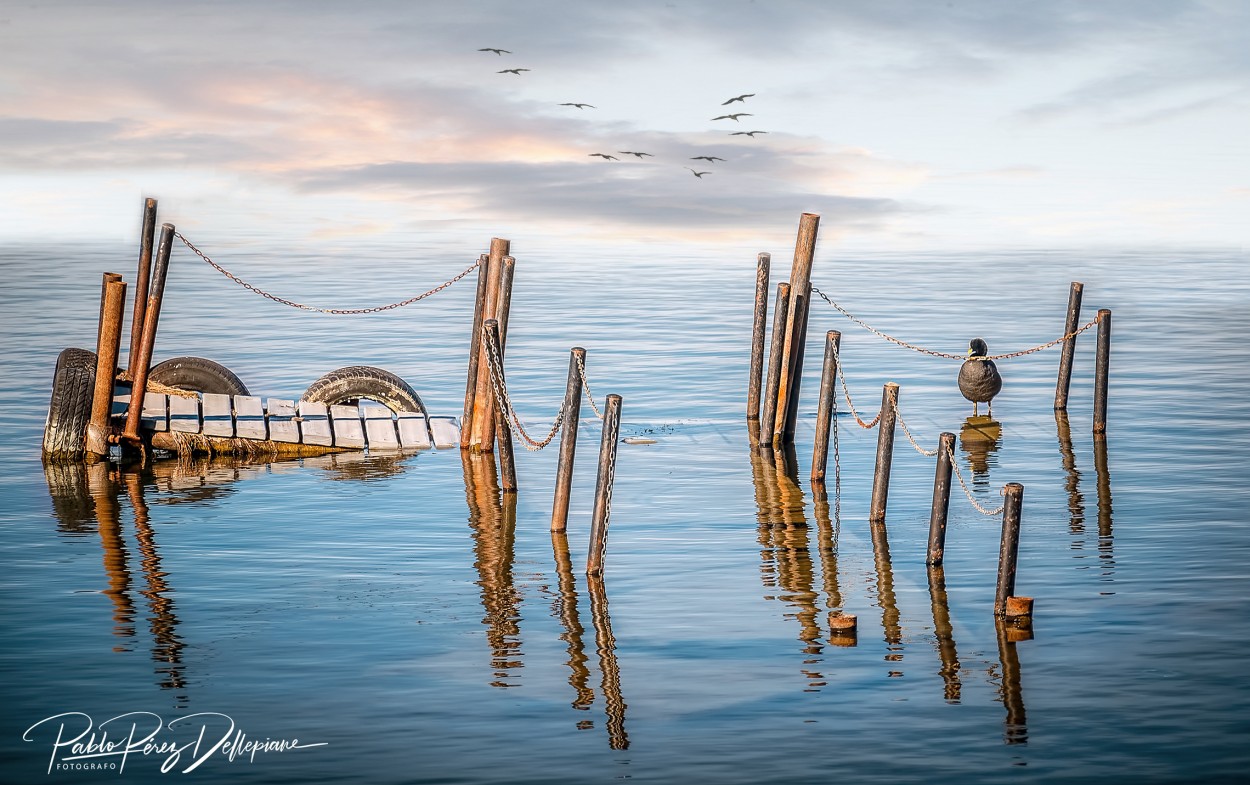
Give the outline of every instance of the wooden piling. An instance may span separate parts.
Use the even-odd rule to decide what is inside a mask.
[[[805,213],[801,215],[790,278],[791,296],[785,323],[784,340],[776,419],[772,427],[773,433],[784,435],[787,431],[787,422],[791,409],[790,400],[798,396],[802,373],[801,361],[805,334],[806,317],[805,311],[810,297],[810,277],[819,222],[819,214]]]
[[[136,359],[133,364],[131,401],[128,408],[123,438],[132,445],[140,444],[139,431],[147,381],[153,350],[175,230],[173,224],[162,224],[160,239],[151,279],[148,299],[146,303],[142,337]]]
[[[955,434],[944,431],[940,436],[931,509],[930,529],[928,545],[927,565],[938,566],[943,563],[951,484],[952,467],[951,458],[955,441]]]
[[[487,286],[489,275],[488,254],[480,254],[478,261],[478,272],[474,314],[471,334],[463,415],[461,421],[461,449],[468,449],[472,439],[472,424],[475,414],[476,395],[479,367],[478,363],[481,344],[481,334],[485,311]]]
[[[498,346],[500,363],[502,370],[503,356],[506,347],[508,319],[510,308],[510,299],[515,269],[515,258],[506,255],[501,262],[499,294],[495,310],[495,318],[498,322],[499,338]],[[511,454],[511,433],[506,428],[501,433],[497,426],[501,402],[497,401],[493,385],[488,392],[486,400],[486,421],[482,434],[484,451],[489,450],[498,441],[508,439],[509,443],[507,448]]]
[[[781,444],[793,445],[798,418],[799,396],[799,378],[802,374],[805,354],[805,337],[807,332],[810,294],[810,285],[807,285],[805,294],[797,297],[798,303],[795,330],[796,335],[789,374],[790,386],[793,394],[789,395],[779,433]],[[782,412],[778,411],[779,419]]]
[[[1112,322],[1112,312],[1108,309],[1099,309],[1098,320],[1094,404],[1093,432],[1097,434],[1105,433],[1106,429],[1109,359]]]
[[[576,446],[580,416],[582,385],[581,368],[585,361],[586,351],[583,347],[573,347],[570,351],[570,358],[567,387],[563,406],[564,418],[561,428],[560,443],[551,525],[552,532],[562,532],[566,531]]]
[[[778,284],[767,374],[761,418],[761,431],[758,446],[771,446],[773,437],[773,427],[778,406],[778,391],[784,354],[784,348],[787,314],[791,291],[790,284],[782,282]]]
[[[97,361],[90,419],[87,430],[86,447],[88,452],[97,456],[105,456],[108,452],[109,425],[120,345],[127,284],[119,279],[106,282],[97,347]],[[115,274],[105,273],[106,278]]]
[[[833,421],[836,401],[837,379],[837,362],[840,331],[827,331],[818,406],[813,455],[811,470],[812,483],[825,482],[831,427],[837,427]]]
[[[157,212],[157,199],[147,198],[144,206],[140,248],[135,285],[131,332],[128,359],[128,375],[132,380],[136,372],[136,364],[142,339],[150,281],[153,250],[155,239]]]
[[[995,615],[1001,617],[1006,616],[1008,598],[1014,596],[1020,528],[1023,488],[1020,483],[1006,483],[1005,488],[1005,500],[1003,508],[1002,528],[995,605]]]
[[[1074,334],[1078,326],[1083,288],[1083,282],[1072,282],[1071,286],[1064,333],[1066,337],[1063,342],[1054,403],[1054,410],[1066,410],[1071,378],[1071,372],[1077,338]]]
[[[760,416],[762,375],[764,371],[764,349],[767,315],[767,309],[771,256],[767,253],[759,253],[757,259],[757,273],[751,355],[748,387],[747,416],[749,420],[758,420]]]
[[[484,441],[487,411],[487,401],[492,394],[489,373],[481,373],[487,362],[485,342],[480,343],[473,419],[471,424],[461,424],[471,428],[470,447],[475,451],[490,451],[494,448],[492,443]],[[510,244],[508,240],[497,238],[492,238],[488,257],[487,286],[483,312],[483,321],[497,318],[496,311],[498,305],[503,266],[503,257],[508,255]]]
[[[501,404],[494,409],[495,429],[499,443],[499,461],[501,490],[505,493],[516,493],[517,487],[512,439],[509,425],[506,420],[505,407]],[[485,336],[489,344],[489,349],[499,360],[499,386],[504,388],[506,381],[503,374],[504,347],[499,323],[496,319],[487,319],[484,325]]]
[[[595,497],[592,519],[589,550],[586,571],[589,576],[602,574],[604,556],[606,551],[607,537],[621,413],[622,399],[620,395],[609,394],[606,400]]]
[[[884,521],[886,510],[896,417],[895,403],[899,393],[899,385],[889,381],[883,388],[880,419],[878,425],[878,443],[870,508],[870,521]]]

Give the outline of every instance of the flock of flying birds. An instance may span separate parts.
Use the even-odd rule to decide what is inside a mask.
[[[711,121],[731,120],[740,123],[740,118],[754,116],[750,112],[732,112],[711,118]],[[746,99],[754,97],[755,93],[744,93],[722,102],[721,106],[727,106],[736,102],[745,103]],[[769,133],[762,130],[732,131],[729,136],[744,136],[754,139],[757,135]],[[557,105],[581,110],[597,108],[593,105],[581,102],[564,102]],[[709,164],[727,160],[714,155],[691,156],[690,160],[705,161]],[[654,155],[650,153],[637,151],[616,151],[620,155],[631,155],[640,160]],[[502,74],[520,75],[531,70],[527,68],[506,68],[496,72]],[[620,161],[619,156],[606,153],[590,153],[588,157],[597,157],[607,161]],[[488,47],[477,50],[481,52],[493,53],[499,56],[512,53],[510,50]],[[701,171],[689,166],[685,166],[695,177],[701,179],[706,175],[711,174],[711,170]]]

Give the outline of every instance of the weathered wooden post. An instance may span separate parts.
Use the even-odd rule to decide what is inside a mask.
[[[955,441],[955,434],[943,431],[940,436],[931,509],[930,529],[928,545],[927,565],[938,566],[942,564],[944,557],[944,549],[950,496],[952,468],[951,458]]]
[[[489,361],[485,355],[486,347],[483,342],[479,349],[478,372],[477,376],[473,420],[469,426],[471,430],[470,446],[473,450],[490,452],[493,448],[493,443],[485,440],[486,424],[488,413],[493,423],[493,411],[488,412],[488,402],[492,394],[489,374],[483,374],[479,371]],[[496,318],[503,272],[503,258],[509,253],[510,241],[499,238],[492,238],[487,263],[487,286],[485,302],[483,310],[483,321]]]
[[[486,297],[489,274],[488,254],[480,254],[478,261],[478,272],[474,314],[471,334],[464,406],[461,422],[461,448],[465,449],[470,446],[472,438],[472,424],[475,414],[477,384],[479,371],[479,356],[481,345],[481,333],[485,315]]]
[[[748,389],[747,416],[749,420],[758,420],[760,416],[762,375],[764,370],[764,349],[767,315],[767,306],[771,256],[767,253],[759,253],[757,259],[757,273],[750,367]]]
[[[1002,617],[1008,615],[1008,599],[1014,596],[1020,528],[1023,487],[1020,483],[1006,483],[1005,491],[995,605],[995,615]]]
[[[899,391],[899,385],[889,381],[883,388],[876,460],[870,506],[870,521],[881,521],[885,519],[896,417],[896,403]]]
[[[1093,430],[1095,434],[1105,433],[1106,429],[1108,385],[1110,343],[1112,324],[1112,312],[1108,309],[1099,309],[1098,314],[1098,321],[1094,405]]]
[[[551,526],[552,532],[564,532],[566,529],[580,416],[582,384],[581,368],[585,363],[586,351],[583,347],[573,347],[570,351],[570,360],[565,399],[561,410],[564,414],[560,437],[560,445]]]
[[[795,325],[795,332],[801,337],[796,338],[792,360],[791,376],[794,380],[792,386],[792,394],[788,397],[784,420],[780,433],[781,443],[793,446],[798,417],[799,397],[798,393],[799,383],[798,376],[802,375],[805,353],[805,338],[807,333],[811,285],[805,287],[807,293],[798,297],[797,323]]]
[[[602,572],[608,529],[622,402],[621,395],[609,394],[606,401],[595,498],[590,536],[590,544],[586,571],[588,575],[598,575]]]
[[[1076,332],[1079,320],[1083,287],[1083,282],[1072,282],[1071,287],[1064,334],[1065,338],[1063,342],[1054,405],[1055,410],[1066,410],[1071,378],[1071,371],[1076,345]]]
[[[784,282],[778,284],[766,382],[761,420],[761,430],[758,446],[772,445],[773,433],[773,426],[778,408],[778,393],[783,359],[787,312],[790,300],[791,288],[789,284]]]
[[[133,364],[131,400],[129,404],[123,438],[127,442],[133,445],[140,445],[139,433],[143,404],[162,302],[175,228],[172,224],[162,224],[160,239],[152,274],[148,299],[146,303],[142,337],[137,358]]]
[[[513,450],[509,426],[506,420],[505,406],[501,405],[495,408],[494,417],[496,422],[499,445],[500,483],[503,493],[515,493],[517,488]],[[499,322],[494,319],[487,319],[484,325],[489,352],[498,360],[498,365],[493,367],[493,372],[498,374],[497,382],[499,387],[506,388],[506,381],[503,368],[504,349],[500,332]]]
[[[133,381],[136,371],[136,362],[143,333],[150,279],[152,258],[155,236],[157,213],[157,200],[148,197],[145,201],[141,234],[141,242],[134,293],[131,334],[128,358],[128,375]]]
[[[789,284],[791,291],[783,338],[784,342],[776,415],[772,428],[775,442],[784,441],[786,432],[793,433],[789,420],[792,407],[790,401],[798,396],[802,372],[801,362],[805,340],[806,310],[810,296],[810,277],[819,222],[819,214],[803,213],[800,220]]]
[[[831,428],[835,428],[834,415],[836,400],[837,362],[840,331],[827,331],[818,406],[817,417],[811,472],[812,483],[825,482]]]
[[[116,377],[127,284],[120,280],[107,280],[113,273],[105,273],[106,282],[97,347],[97,359],[91,413],[86,436],[86,448],[89,453],[98,456],[106,456],[109,450],[108,438],[114,387]]]
[[[508,318],[510,310],[510,300],[515,269],[515,258],[506,255],[502,261],[499,295],[496,306],[495,317],[499,326],[499,358],[502,369],[503,355],[506,347]],[[493,446],[498,438],[503,450],[502,439],[506,437],[509,441],[509,460],[511,460],[511,447],[510,432],[499,433],[497,426],[499,409],[503,404],[497,399],[493,385],[486,399],[487,421],[483,430],[483,443],[487,446]]]

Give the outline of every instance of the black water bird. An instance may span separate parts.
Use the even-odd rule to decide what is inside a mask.
[[[706,174],[712,173],[709,171],[705,171],[701,172],[689,167],[684,167],[691,171],[693,175],[700,179]]]
[[[731,98],[720,105],[726,105],[730,104],[734,102],[741,102],[745,103],[745,99],[753,96],[756,94],[744,94]]]
[[[492,52],[498,55],[501,55],[506,53],[511,54],[511,50],[506,50],[495,48],[481,48],[476,51],[485,52]]]
[[[716,156],[702,155],[698,156],[691,157],[691,160],[705,160],[709,162],[722,161],[727,160]]]
[[[501,74],[505,73],[509,73],[517,75],[520,75],[521,72],[529,71],[532,69],[524,68],[514,68],[510,69],[504,69],[496,72]]]
[[[640,159],[644,157],[654,157],[653,154],[648,153],[644,152],[626,151],[617,151],[624,154],[632,155]]]
[[[958,377],[958,386],[964,397],[974,403],[974,416],[978,411],[979,402],[986,402],[992,418],[992,398],[1002,389],[1002,379],[993,361],[988,359],[988,346],[982,338],[974,338],[969,343],[968,357],[961,367]]]
[[[584,103],[568,102],[558,104],[561,106],[568,106],[580,109],[589,108],[597,108],[592,105]]]
[[[600,157],[606,160],[620,160],[616,157],[608,154],[596,153],[591,154],[587,154],[591,157]]]
[[[711,118],[712,121],[724,119],[731,119],[738,123],[740,117],[745,116],[754,116],[750,113],[739,112],[739,113],[727,114]]]
[[[767,134],[767,131],[760,131],[752,131],[742,132],[744,131],[734,132],[730,133],[730,135],[745,135],[754,138],[755,135],[760,134]]]

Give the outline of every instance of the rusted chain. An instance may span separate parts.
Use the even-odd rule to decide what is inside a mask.
[[[836,345],[834,346],[835,362],[844,395],[851,413],[859,426],[864,429],[870,429],[876,426],[879,422],[882,416],[882,411],[880,410],[871,422],[865,422],[855,408],[851,399],[847,382],[845,376],[842,362]]]
[[[812,285],[811,290],[820,296],[827,303],[849,319],[879,337],[903,347],[925,354],[941,358],[962,361],[968,359],[968,355],[959,355],[932,350],[909,343],[879,331],[853,315],[832,300],[816,287]],[[985,360],[998,360],[1016,358],[1041,351],[1075,337],[1095,326],[1100,319],[1097,315],[1094,319],[1072,332],[1038,346],[1023,350],[1009,353],[975,358]]]
[[[583,359],[579,356],[575,356],[578,365],[585,396],[589,403],[594,413],[599,420],[603,420],[604,416],[597,406],[592,392],[589,385]]]
[[[980,512],[988,516],[1000,515],[1003,511],[1005,505],[1001,505],[993,510],[987,509],[983,506],[975,499],[963,477],[952,449],[948,449],[948,454],[950,458],[950,462],[956,476],[966,496],[971,504]],[[1005,487],[1000,490],[1000,495],[1005,495]]]
[[[938,449],[928,450],[922,448],[911,433],[902,416],[899,410],[896,390],[891,389],[891,403],[894,409],[897,421],[915,450],[926,457],[933,457],[937,455]]]
[[[520,436],[527,450],[532,451],[539,451],[549,445],[562,425],[567,413],[563,402],[548,434],[541,440],[536,440],[530,436],[514,409],[503,378],[502,362],[493,343],[486,338],[485,327],[483,333],[483,342],[487,349],[488,369],[491,381],[497,400],[503,404],[502,410],[513,432]]]
[[[228,278],[246,289],[278,303],[302,310],[337,315],[353,315],[375,313],[403,307],[417,302],[442,291],[465,277],[480,265],[480,261],[473,264],[449,280],[426,292],[406,300],[376,307],[353,309],[329,309],[306,305],[272,294],[243,280],[214,261],[178,232],[174,232],[175,236],[203,261]]]

